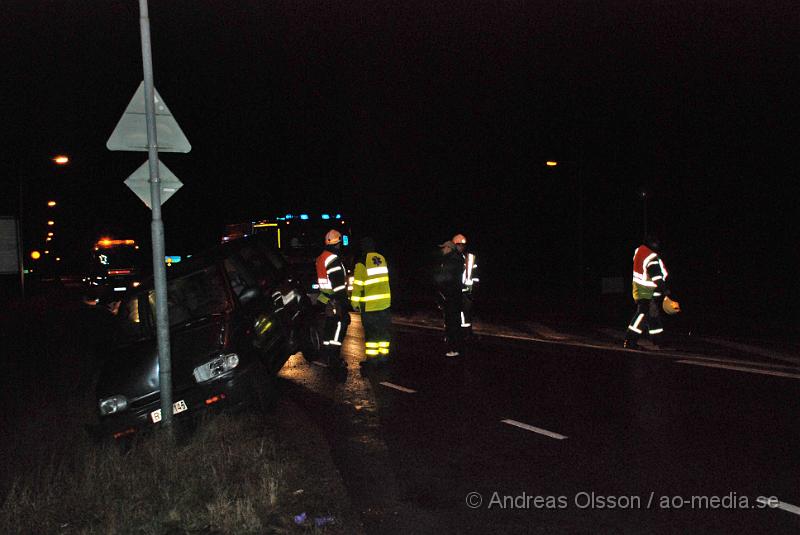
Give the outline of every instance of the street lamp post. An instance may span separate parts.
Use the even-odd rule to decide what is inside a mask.
[[[583,240],[584,236],[583,219],[583,184],[581,174],[581,164],[577,161],[549,160],[545,162],[546,167],[555,168],[562,164],[567,164],[572,168],[574,176],[577,193],[577,220],[576,224],[577,228],[577,237],[576,241],[578,273],[578,285],[579,297],[582,301],[584,297],[584,251]]]
[[[644,188],[639,190],[639,195],[642,201],[643,217],[643,234],[642,238],[646,239],[648,232],[648,223],[647,204],[647,200],[649,195],[648,191]]]

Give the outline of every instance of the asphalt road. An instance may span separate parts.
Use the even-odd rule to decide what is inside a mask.
[[[308,412],[325,433],[335,462],[369,533],[800,533],[800,412],[800,369],[794,364],[740,354],[731,346],[708,353],[630,352],[550,334],[556,343],[488,334],[473,338],[469,354],[459,359],[445,358],[440,332],[428,327],[396,326],[394,361],[387,369],[362,376],[357,363],[363,360],[362,331],[356,316],[350,328],[343,352],[350,370],[345,380],[322,366],[307,363],[299,356],[293,357],[281,373],[285,392]],[[760,496],[776,507],[758,502]]]

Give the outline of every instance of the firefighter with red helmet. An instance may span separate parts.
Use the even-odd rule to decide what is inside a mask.
[[[347,284],[347,271],[341,256],[341,248],[342,236],[339,231],[332,229],[325,234],[325,246],[323,252],[316,258],[316,269],[318,282],[320,290],[318,301],[325,305],[325,319],[323,331],[323,350],[329,367],[336,368],[347,368],[341,357],[341,349],[350,321],[348,309]]]
[[[632,293],[637,309],[627,328],[624,347],[630,349],[638,349],[638,339],[646,330],[655,348],[658,349],[663,332],[663,328],[660,316],[660,308],[669,313],[675,313],[681,311],[678,303],[668,297],[670,293],[667,282],[668,272],[664,263],[659,254],[660,248],[660,243],[657,237],[650,235],[645,239],[645,243],[639,246],[635,251],[633,259],[633,270]]]

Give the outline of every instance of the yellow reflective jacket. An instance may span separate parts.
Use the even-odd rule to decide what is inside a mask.
[[[356,263],[353,279],[353,288],[351,296],[351,303],[353,308],[358,311],[370,312],[383,310],[389,308],[391,304],[391,297],[388,268],[385,258],[377,252],[368,252],[363,262]]]

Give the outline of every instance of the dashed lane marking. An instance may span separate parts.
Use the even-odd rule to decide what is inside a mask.
[[[416,393],[416,390],[411,389],[389,382],[384,381],[379,383],[380,384],[389,388],[390,388],[406,393],[411,394]]]
[[[757,374],[798,379],[800,379],[800,374],[796,374],[771,370],[767,370],[741,366],[736,366],[719,364],[708,362],[704,362],[693,360],[679,360],[675,362],[686,364],[714,368],[731,370]]]
[[[515,420],[509,419],[505,419],[500,421],[503,423],[521,428],[530,431],[547,436],[554,439],[563,440],[568,438],[567,436],[523,423]]]

